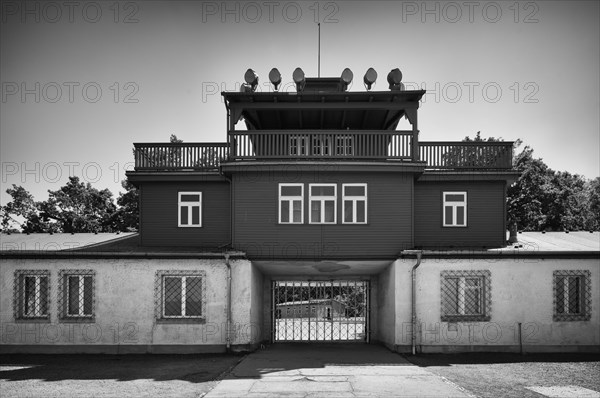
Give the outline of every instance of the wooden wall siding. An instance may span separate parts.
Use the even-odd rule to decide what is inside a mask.
[[[142,246],[167,246],[213,248],[230,243],[230,185],[226,182],[200,182],[196,183],[174,182],[161,182],[151,183],[143,183],[141,201],[142,207],[141,228]],[[178,228],[178,191],[202,191],[202,228]]]
[[[415,227],[414,234],[415,246],[432,249],[454,247],[500,247],[504,245],[506,239],[505,224],[505,182],[478,182],[474,183],[464,182],[415,182],[415,212],[414,219]],[[467,227],[442,227],[442,195],[443,191],[467,191]]]
[[[350,173],[338,172],[320,173],[295,171],[289,172],[257,173],[253,172],[238,173],[234,175],[234,248],[247,252],[249,258],[303,258],[308,259],[331,258],[388,258],[396,256],[402,249],[412,248],[412,196],[413,178],[411,174],[389,173]],[[309,202],[308,183],[337,183],[337,225],[319,225],[309,224]],[[278,183],[304,183],[304,224],[278,224]],[[342,183],[368,183],[368,224],[342,224]]]

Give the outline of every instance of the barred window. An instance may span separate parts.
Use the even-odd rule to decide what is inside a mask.
[[[450,322],[463,321],[489,321],[491,318],[491,294],[490,271],[484,270],[479,271],[441,271],[441,320]]]
[[[156,278],[156,314],[158,319],[164,319],[183,320],[187,319],[194,320],[203,320],[205,316],[204,312],[205,290],[205,275],[204,271],[158,271]]]
[[[14,313],[15,319],[25,320],[34,319],[50,320],[49,308],[50,286],[49,280],[50,276],[49,270],[16,270],[14,274]]]
[[[336,184],[309,184],[310,194],[310,217],[309,222],[312,224],[335,224],[337,219],[336,215],[337,211],[337,188]]]
[[[344,215],[343,216],[343,223],[363,224],[367,222],[367,184],[343,184],[342,188],[343,192],[343,199],[342,197]]]
[[[202,192],[179,192],[178,197],[179,218],[178,223],[179,227],[202,227]]]
[[[584,270],[562,270],[553,272],[554,286],[554,312],[553,321],[588,321],[591,317],[591,284],[590,271]]]
[[[94,318],[95,296],[95,272],[92,270],[61,270],[59,273],[59,302],[60,320],[84,321],[88,322]]]
[[[467,227],[467,192],[443,192],[443,227]]]
[[[299,224],[303,223],[303,212],[304,208],[303,201],[303,192],[304,184],[283,184],[283,183],[279,185],[279,223],[286,224]]]

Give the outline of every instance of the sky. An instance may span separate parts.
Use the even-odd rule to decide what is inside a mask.
[[[117,197],[126,171],[133,168],[133,142],[167,142],[172,133],[185,142],[226,142],[226,111],[220,91],[238,91],[246,70],[252,67],[260,77],[258,91],[273,91],[268,82],[269,69],[277,67],[282,75],[282,90],[293,91],[292,71],[300,66],[309,78],[318,74],[318,21],[321,25],[321,76],[338,77],[346,66],[355,73],[350,91],[365,91],[361,78],[370,66],[380,74],[373,90],[388,91],[386,76],[391,69],[400,68],[406,89],[427,89],[419,110],[420,140],[462,140],[465,136],[500,137],[508,141],[520,139],[553,169],[595,178],[600,175],[600,65],[599,1],[381,1],[291,1],[75,1],[2,1],[0,11],[0,66],[1,94],[0,111],[1,205],[11,199],[4,191],[14,184],[24,186],[38,201],[47,199],[47,191],[61,188],[72,174],[100,189],[109,188]]]

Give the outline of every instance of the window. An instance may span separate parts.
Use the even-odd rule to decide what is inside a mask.
[[[202,192],[179,192],[179,199],[178,203],[179,211],[179,216],[178,227],[201,227],[201,222],[202,218],[201,214],[202,200]]]
[[[157,319],[162,320],[204,320],[205,282],[205,275],[204,271],[157,271],[156,280],[156,307]]]
[[[443,192],[443,227],[463,227],[467,226],[467,215],[466,211],[467,207],[467,192]]]
[[[353,155],[353,137],[351,136],[338,136],[336,139],[336,155],[349,156]]]
[[[49,282],[50,272],[47,270],[16,270],[14,276],[14,311],[15,319],[39,319],[50,320],[49,309],[50,285]]]
[[[310,218],[309,222],[312,224],[336,224],[337,196],[337,188],[336,184],[309,184],[310,194]]]
[[[306,156],[308,153],[307,137],[303,136],[290,136],[290,155],[295,156]]]
[[[321,135],[314,135],[313,138],[312,151],[314,152],[311,154],[318,156],[328,156],[332,154],[332,147],[330,137]]]
[[[304,188],[303,184],[279,184],[279,223],[286,224],[303,224],[303,212],[304,208],[303,203],[303,188]]]
[[[491,296],[490,271],[483,270],[481,271],[441,271],[441,320],[450,322],[463,321],[489,321],[491,318]]]
[[[591,317],[591,286],[590,271],[584,270],[574,270],[570,271],[554,271],[553,275],[554,283],[554,321],[588,321]]]
[[[342,188],[343,190],[343,223],[365,224],[367,221],[367,184],[343,184]]]
[[[94,294],[95,286],[94,282],[95,272],[92,270],[61,270],[59,273],[59,312],[61,320],[84,321],[89,321],[94,319]]]

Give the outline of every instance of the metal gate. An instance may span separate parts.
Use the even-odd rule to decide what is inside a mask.
[[[272,281],[272,342],[344,341],[369,342],[369,305],[370,287],[368,281],[350,280],[344,281],[337,280],[333,281]]]

